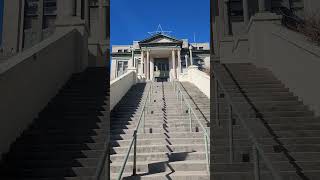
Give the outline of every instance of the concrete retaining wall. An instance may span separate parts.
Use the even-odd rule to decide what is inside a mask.
[[[196,66],[189,66],[188,71],[188,73],[183,75],[179,80],[182,81],[188,81],[192,83],[197,87],[210,99],[210,76],[209,76],[205,73],[199,70],[198,69]]]
[[[80,36],[77,30],[69,30],[67,31],[57,33],[47,39],[18,55],[11,58],[7,61],[0,64],[0,97],[1,101],[0,106],[0,112],[1,116],[0,121],[0,153],[8,152],[11,143],[22,133],[42,109],[46,106],[50,99],[56,95],[58,91],[65,83],[75,71],[78,63],[76,54],[80,52],[76,43]]]
[[[310,106],[316,113],[318,115],[320,115],[320,85],[317,81],[317,79],[320,75],[319,66],[320,68],[320,47],[307,40],[307,38],[301,34],[290,30],[280,25],[276,22],[257,22],[252,25],[250,32],[251,47],[250,48],[250,61],[259,66],[269,68],[279,80],[280,80],[306,104]]]
[[[135,83],[136,85],[136,72],[131,70],[129,70],[129,71],[115,79],[110,82],[110,110],[112,110],[116,105],[128,91]]]

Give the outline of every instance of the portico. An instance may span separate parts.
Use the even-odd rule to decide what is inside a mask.
[[[208,61],[210,56],[209,43],[197,43],[198,47],[193,44],[189,44],[186,39],[180,40],[161,33],[159,33],[141,41],[135,41],[132,46],[113,46],[112,51],[112,63],[113,63],[111,71],[111,78],[115,78],[122,74],[117,72],[127,72],[121,68],[123,67],[119,67],[119,62],[127,60],[128,68],[137,72],[138,82],[152,81],[172,81],[181,77],[187,70],[189,66],[194,64],[200,66],[201,64],[193,62],[195,57],[199,58],[197,54],[206,52]],[[128,51],[130,48],[130,52]]]
[[[138,75],[139,75],[146,80],[159,81],[157,80],[166,81],[177,79],[178,79],[181,72],[181,48],[179,47],[167,47],[163,46],[163,47],[154,48],[144,47],[141,50],[141,58],[140,62],[137,67],[133,67],[138,69]]]

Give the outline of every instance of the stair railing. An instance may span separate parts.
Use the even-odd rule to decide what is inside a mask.
[[[206,160],[207,166],[207,170],[209,174],[210,172],[210,133],[210,129],[205,127],[201,122],[191,105],[185,94],[183,94],[183,90],[182,92],[180,85],[181,86],[180,82],[176,81],[173,81],[173,85],[178,101],[180,101],[181,110],[183,110],[183,105],[184,105],[189,109],[185,112],[189,114],[189,126],[190,132],[193,132],[192,126],[193,120],[192,116],[194,116],[196,121],[200,126],[202,129],[205,146]]]
[[[240,120],[241,124],[247,132],[248,135],[253,144],[252,146],[254,169],[254,176],[255,180],[260,180],[261,173],[260,164],[260,160],[262,159],[266,166],[270,171],[272,176],[273,176],[274,180],[282,180],[282,178],[279,171],[275,169],[275,168],[268,157],[266,155],[262,147],[258,141],[254,134],[244,119],[241,115],[237,108],[234,104],[231,98],[231,97],[225,88],[222,82],[218,77],[218,76],[214,69],[213,72],[215,84],[215,93],[216,123],[217,127],[221,126],[220,125],[219,112],[219,96],[223,94],[223,97],[226,101],[229,111],[228,114],[229,114],[228,118],[229,138],[229,158],[230,164],[233,164],[234,154],[234,146],[233,127],[234,123],[233,119],[234,115]],[[220,90],[222,91],[220,95]]]
[[[131,141],[125,157],[122,165],[120,169],[119,173],[117,177],[117,180],[121,180],[126,165],[131,151],[133,146],[133,169],[132,176],[135,176],[136,174],[136,156],[137,138],[137,134],[141,126],[142,126],[142,130],[144,134],[145,132],[145,123],[146,115],[148,112],[147,104],[150,105],[151,101],[152,92],[153,88],[153,83],[151,82],[148,89],[147,96],[144,103],[143,102],[142,111],[138,119],[138,123],[134,131],[132,140]]]

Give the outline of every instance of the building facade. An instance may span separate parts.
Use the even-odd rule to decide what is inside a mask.
[[[109,20],[108,16],[109,12],[109,2],[106,0],[18,0],[5,0],[4,4],[2,42],[2,46],[1,48],[4,54],[15,54],[33,46],[36,44],[49,37],[55,32],[56,23],[59,16],[63,17],[68,14],[73,17],[77,17],[88,24],[89,44],[89,49],[93,55],[97,50],[97,43],[103,44],[107,47],[109,27],[108,28]],[[105,47],[102,51],[106,51]]]
[[[189,43],[187,39],[177,39],[162,33],[158,33],[140,41],[134,41],[132,45],[116,45],[112,46],[111,80],[116,78],[125,73],[128,69],[132,69],[136,70],[138,76],[138,80],[143,82],[146,81],[171,81],[175,79],[180,79],[187,70],[189,66],[198,66],[199,69],[208,69],[210,66],[210,43]]]

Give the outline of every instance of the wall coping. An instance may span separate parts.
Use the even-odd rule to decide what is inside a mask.
[[[123,79],[123,78],[132,73],[134,73],[134,70],[128,70],[127,72],[116,78],[111,81],[110,80],[110,85],[112,85]]]
[[[37,44],[30,48],[8,59],[4,62],[0,64],[0,75],[1,75],[5,73],[17,65],[23,62],[33,56],[35,57],[33,58],[37,58],[37,53],[41,51],[53,43],[57,41],[66,35],[73,32],[76,32],[76,29],[67,29],[69,30],[57,31],[51,36]]]
[[[264,22],[262,21],[267,22],[278,21],[282,19],[282,16],[280,15],[278,15],[274,13],[264,12],[266,13],[257,13],[253,16],[250,19],[249,23],[248,23],[246,32],[248,33],[250,30],[253,24],[253,22]]]
[[[320,58],[320,47],[314,43],[306,39],[308,38],[302,34],[299,33],[281,26],[282,25],[278,25],[274,24],[275,30],[271,32],[271,34],[286,41],[291,44],[303,50],[304,51],[317,57]]]

